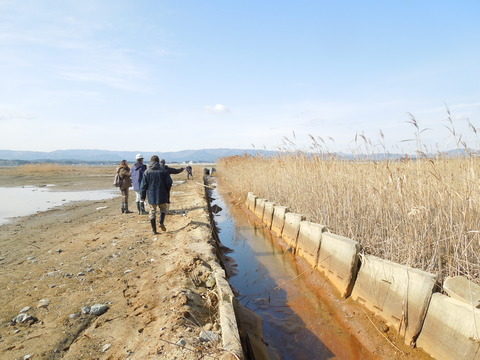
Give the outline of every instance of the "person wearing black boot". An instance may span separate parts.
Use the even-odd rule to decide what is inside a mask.
[[[140,187],[143,177],[145,171],[147,167],[143,162],[144,158],[141,154],[136,154],[136,162],[133,166],[131,170],[131,178],[133,187],[136,194],[136,202],[138,214],[143,215],[149,214],[145,210],[145,205],[144,201],[141,201]]]
[[[164,160],[160,161],[159,156],[155,155],[151,157],[150,167],[145,172],[140,186],[141,192],[141,201],[145,201],[148,196],[148,201],[150,208],[149,216],[153,233],[157,235],[156,218],[157,207],[160,211],[160,220],[159,225],[162,230],[166,232],[165,222],[165,218],[170,202],[170,192],[173,182],[170,175],[180,173],[185,169],[183,168],[177,169],[166,166]]]
[[[122,213],[132,213],[128,208],[128,202],[129,188],[132,186],[130,169],[126,160],[122,160],[117,169],[117,172],[121,181],[121,184],[119,188],[121,190],[122,198]]]

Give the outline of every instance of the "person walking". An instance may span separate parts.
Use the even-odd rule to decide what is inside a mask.
[[[193,179],[192,167],[190,164],[186,166],[187,178],[187,180],[189,180],[191,176],[192,181]]]
[[[148,196],[148,201],[150,209],[149,216],[153,233],[157,235],[156,220],[156,212],[158,207],[160,214],[160,219],[159,223],[160,227],[163,231],[166,231],[165,222],[165,217],[169,208],[170,200],[170,191],[173,184],[173,181],[170,175],[181,173],[185,168],[176,169],[165,166],[165,160],[160,160],[157,155],[153,155],[148,169],[145,171],[140,188],[141,190],[141,201],[145,201]]]
[[[144,173],[148,167],[143,163],[144,159],[141,154],[136,154],[136,162],[133,166],[131,172],[131,178],[134,190],[136,194],[136,203],[138,214],[143,215],[149,214],[145,210],[145,203],[141,199],[141,192],[140,188]]]
[[[128,202],[129,188],[132,186],[130,169],[126,160],[122,160],[117,168],[117,172],[121,181],[121,186],[118,188],[121,190],[122,198],[122,213],[132,213],[128,208]]]

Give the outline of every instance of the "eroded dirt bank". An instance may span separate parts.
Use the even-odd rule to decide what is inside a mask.
[[[211,282],[208,262],[216,258],[212,247],[207,205],[201,180],[198,176],[194,181],[187,181],[173,188],[171,213],[166,220],[167,231],[158,235],[152,235],[147,215],[120,213],[120,198],[102,201],[73,203],[45,212],[18,219],[0,227],[0,359],[180,359],[235,358],[222,349],[215,288]],[[56,184],[58,189],[88,190],[111,187],[113,169],[79,169],[56,168],[45,171],[26,172],[20,168],[0,170],[0,186]],[[100,315],[91,314],[96,304],[107,305],[108,310]],[[173,180],[186,180],[186,175],[181,173]],[[135,209],[134,199],[130,198],[130,209]]]

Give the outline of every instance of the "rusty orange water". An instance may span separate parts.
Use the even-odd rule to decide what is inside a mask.
[[[253,218],[237,207],[227,204],[219,191],[214,190],[212,204],[223,209],[214,216],[218,228],[221,243],[233,251],[227,255],[233,259],[234,266],[230,283],[240,294],[238,298],[242,304],[258,314],[263,320],[263,337],[268,346],[270,359],[374,359],[333,315],[331,310],[323,299],[322,285],[326,281],[302,260],[289,253],[284,253],[269,232],[262,226],[256,223]]]

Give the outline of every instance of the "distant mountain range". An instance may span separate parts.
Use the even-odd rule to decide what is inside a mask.
[[[63,150],[59,150],[48,152],[0,150],[0,166],[5,165],[16,165],[28,163],[35,163],[52,162],[77,164],[81,163],[102,164],[108,164],[117,163],[124,159],[131,163],[135,162],[136,153],[142,153],[147,163],[152,155],[158,155],[161,159],[165,159],[167,163],[183,163],[187,162],[202,163],[214,163],[220,158],[238,155],[257,155],[270,156],[280,153],[277,151],[259,150],[251,149],[231,149],[221,148],[219,149],[185,150],[173,152],[147,152],[95,150],[91,149]],[[344,160],[368,160],[373,161],[396,160],[405,158],[405,154],[382,153],[376,154],[357,154],[334,153],[322,155],[327,158],[334,157]],[[428,157],[439,155],[446,157],[462,157],[468,155],[476,155],[480,152],[471,149],[465,150],[461,149],[459,150],[453,150],[437,154],[427,154]],[[410,160],[417,157],[414,155],[409,155]]]
[[[109,163],[114,162],[119,162],[124,159],[130,162],[134,162],[137,153],[141,153],[147,162],[152,155],[158,155],[161,159],[165,159],[167,163],[199,162],[208,163],[215,163],[219,158],[247,154],[254,155],[258,154],[269,155],[275,154],[275,151],[238,149],[230,149],[222,148],[220,149],[185,150],[173,152],[116,151],[83,149],[69,150],[58,150],[50,152],[24,151],[0,150],[0,160],[30,162],[45,162],[49,161],[62,162],[69,162],[76,163],[81,162],[98,163],[105,162]]]

